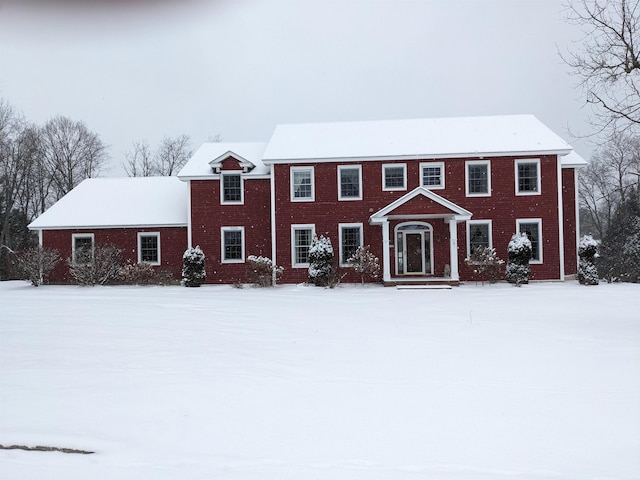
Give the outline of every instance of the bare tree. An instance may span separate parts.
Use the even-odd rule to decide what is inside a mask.
[[[60,198],[71,190],[84,179],[97,176],[109,158],[106,147],[97,134],[90,131],[82,121],[75,121],[63,116],[57,116],[46,123],[42,130],[43,154],[44,163],[51,178],[56,199]]]
[[[175,175],[185,164],[192,154],[190,146],[190,136],[183,134],[174,138],[165,136],[156,153],[156,163],[158,170],[158,175],[167,176]]]
[[[605,235],[618,206],[626,201],[632,188],[637,185],[640,180],[640,138],[631,136],[627,133],[614,133],[593,156],[588,166],[579,172],[579,186],[581,206],[586,216],[586,221],[596,228],[596,232],[590,232],[602,239]]]
[[[585,35],[581,50],[563,56],[564,61],[573,69],[573,73],[578,77],[586,97],[586,103],[595,106],[592,122],[602,130],[612,127],[627,127],[640,124],[640,0],[569,0],[567,12],[568,21],[582,27]]]
[[[147,140],[133,142],[132,150],[131,150],[125,154],[125,161],[123,164],[125,171],[129,177],[144,176],[152,176],[156,174],[157,170],[154,159],[149,144]]]

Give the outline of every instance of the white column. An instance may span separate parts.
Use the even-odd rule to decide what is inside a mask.
[[[449,221],[450,252],[450,258],[451,280],[454,281],[459,281],[458,260],[458,250],[457,227],[457,222],[455,218],[451,218]]]
[[[383,280],[387,282],[391,281],[391,277],[390,258],[390,251],[389,228],[389,222],[386,218],[382,224],[383,258]]]

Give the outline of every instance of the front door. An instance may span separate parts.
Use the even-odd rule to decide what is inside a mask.
[[[406,257],[405,274],[424,274],[424,253],[423,249],[424,245],[423,238],[423,232],[413,233],[406,232],[404,238]]]

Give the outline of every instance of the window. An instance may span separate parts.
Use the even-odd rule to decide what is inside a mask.
[[[540,160],[538,159],[515,160],[516,192],[517,195],[539,195],[541,190],[540,173]]]
[[[221,245],[222,250],[221,255],[222,263],[240,263],[244,262],[244,227],[221,227],[222,240]]]
[[[292,266],[297,268],[308,267],[309,265],[309,248],[311,245],[315,232],[315,225],[292,225]]]
[[[530,262],[533,263],[542,263],[542,219],[523,219],[521,220],[517,220],[517,231],[521,233],[526,233],[532,245],[532,256]]]
[[[468,255],[470,256],[477,247],[492,247],[492,239],[491,235],[492,225],[490,220],[471,220],[467,222],[467,245]]]
[[[490,175],[490,162],[485,160],[480,160],[476,161],[466,161],[466,196],[488,196],[491,194]]]
[[[341,266],[348,266],[348,260],[363,243],[362,230],[362,223],[357,223],[355,224],[339,224],[340,259]]]
[[[290,173],[291,185],[291,201],[314,201],[314,167],[291,167]]]
[[[159,232],[138,232],[138,263],[148,263],[152,265],[160,265],[160,236]]]
[[[384,191],[406,190],[406,164],[388,164],[382,166],[383,170],[382,181],[382,187]]]
[[[338,196],[339,200],[362,200],[361,182],[361,165],[355,166],[338,166],[338,181],[339,183],[338,188],[339,194]]]
[[[243,204],[243,183],[241,174],[237,173],[232,174],[228,173],[221,174],[221,182],[222,186],[221,191],[221,203],[226,204]]]
[[[426,188],[431,189],[445,189],[444,168],[444,163],[441,162],[420,163],[421,179],[421,185]]]
[[[94,251],[94,234],[72,234],[72,259],[75,264],[88,264],[93,263]]]

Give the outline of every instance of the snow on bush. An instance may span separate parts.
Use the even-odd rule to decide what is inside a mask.
[[[491,283],[497,282],[500,277],[500,270],[505,262],[497,256],[495,248],[481,246],[477,246],[472,252],[469,258],[464,261],[469,267],[473,269],[474,274],[478,276],[483,284],[486,279]]]
[[[188,248],[183,255],[183,263],[182,278],[184,286],[189,287],[200,287],[204,282],[206,277],[205,268],[205,255],[198,245],[197,247]]]
[[[328,237],[322,235],[319,237],[314,236],[309,251],[309,266],[308,273],[310,282],[317,286],[330,286],[333,275],[333,265],[334,253],[331,241]]]
[[[598,242],[590,235],[584,235],[581,239],[579,243],[578,253],[579,257],[578,272],[578,278],[580,284],[587,285],[599,285],[599,275],[594,260],[597,255]]]
[[[532,255],[532,244],[528,237],[525,233],[515,233],[512,237],[508,245],[508,261],[506,269],[506,277],[507,281],[519,287],[523,284],[528,284],[530,276],[530,269],[529,262]]]
[[[247,276],[250,283],[257,287],[265,287],[274,286],[277,281],[281,276],[284,270],[282,267],[276,266],[270,258],[259,256],[249,255],[247,258]]]
[[[120,268],[118,275],[118,280],[124,284],[137,285],[146,285],[156,283],[156,271],[153,266],[147,263],[133,263],[129,262]]]
[[[379,259],[374,254],[370,252],[370,245],[358,247],[354,253],[347,261],[361,277],[361,283],[364,284],[365,278],[373,280],[378,280],[380,273],[380,268]]]
[[[122,250],[113,245],[96,245],[93,250],[88,249],[84,252],[76,253],[76,257],[79,261],[74,262],[73,259],[68,259],[69,271],[71,276],[78,284],[88,286],[103,285],[116,279],[119,271],[122,265]]]
[[[18,253],[15,258],[16,263],[22,275],[31,282],[33,286],[38,286],[43,284],[50,273],[60,260],[60,256],[57,250],[49,249],[38,245],[25,250]]]

